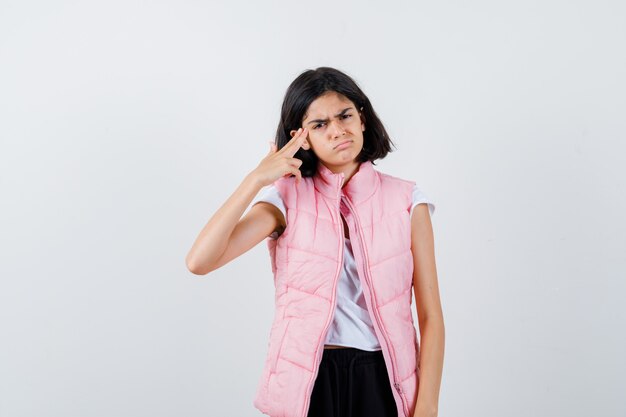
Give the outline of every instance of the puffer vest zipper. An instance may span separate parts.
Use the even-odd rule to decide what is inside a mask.
[[[336,174],[320,163],[315,177],[303,178],[298,186],[294,178],[281,178],[274,183],[284,200],[287,216],[287,227],[278,239],[267,239],[275,287],[275,312],[270,334],[266,359],[254,400],[254,406],[262,412],[273,417],[306,417],[314,384],[323,352],[325,337],[334,315],[336,303],[336,289],[343,262],[344,235],[342,215],[348,226],[358,272],[370,316],[384,356],[399,417],[410,417],[414,411],[419,381],[419,345],[411,309],[413,264],[410,213],[413,182],[388,175],[375,170],[371,162],[362,162],[358,170],[342,188],[344,173]]]

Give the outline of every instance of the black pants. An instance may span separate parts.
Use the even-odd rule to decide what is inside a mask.
[[[397,417],[398,414],[383,356],[382,351],[366,351],[355,348],[341,348],[337,349],[325,349],[312,393],[307,417]]]

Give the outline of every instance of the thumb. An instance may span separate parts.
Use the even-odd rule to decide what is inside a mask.
[[[271,154],[275,152],[276,150],[276,145],[273,141],[269,141],[270,149],[268,154]]]

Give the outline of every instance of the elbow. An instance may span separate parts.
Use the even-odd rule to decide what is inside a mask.
[[[207,274],[213,270],[213,269],[196,261],[196,260],[188,256],[185,261],[187,269],[193,274],[199,276],[203,276]]]
[[[445,326],[443,316],[444,315],[435,313],[427,316],[421,319],[418,318],[420,328],[424,328],[428,327],[438,329],[441,333],[445,333]]]
[[[203,271],[195,267],[191,266],[188,265],[187,268],[191,273],[195,275],[200,276],[206,275],[206,272]]]

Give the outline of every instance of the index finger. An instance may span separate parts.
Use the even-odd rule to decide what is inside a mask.
[[[298,131],[294,136],[281,150],[282,151],[292,157],[294,156],[306,139],[308,132],[309,131],[305,128]]]

